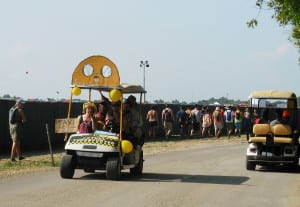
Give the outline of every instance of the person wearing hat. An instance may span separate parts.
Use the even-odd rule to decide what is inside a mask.
[[[217,106],[212,115],[212,120],[214,124],[215,133],[215,137],[219,138],[221,136],[221,132],[223,128],[223,115],[221,111],[219,106]]]
[[[289,112],[285,110],[285,111],[280,110],[282,109],[277,109],[275,112],[275,118],[274,120],[270,122],[270,126],[275,126],[277,124],[288,124],[289,114]]]
[[[104,129],[105,125],[105,120],[108,112],[109,112],[111,105],[111,103],[106,101],[105,99],[101,99],[99,103],[98,110],[98,111],[95,115],[95,117],[98,123],[98,127],[100,130]]]
[[[97,123],[95,120],[94,115],[97,109],[96,105],[92,102],[87,102],[83,104],[83,114],[79,116],[78,117],[78,132],[76,133],[93,133],[96,129]]]
[[[23,131],[24,123],[26,122],[26,118],[23,109],[25,102],[23,99],[20,98],[16,100],[16,104],[9,110],[9,128],[12,141],[13,141],[11,151],[11,155],[10,160],[13,162],[17,161],[15,159],[17,156],[19,161],[25,158],[21,155],[21,141],[23,137]]]

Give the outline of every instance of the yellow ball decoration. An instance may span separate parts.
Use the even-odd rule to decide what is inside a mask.
[[[122,95],[120,90],[116,89],[114,89],[109,92],[109,96],[112,101],[112,102],[116,102],[120,100],[121,99],[121,95]]]
[[[128,140],[122,140],[121,144],[122,152],[126,153],[127,154],[131,152],[132,152],[133,148],[133,144]]]
[[[75,86],[72,90],[72,94],[76,96],[79,96],[81,93],[81,89],[80,88]]]

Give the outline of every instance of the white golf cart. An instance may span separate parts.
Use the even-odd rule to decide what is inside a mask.
[[[60,125],[60,132],[71,133],[71,135],[65,137],[66,141],[65,148],[65,154],[61,159],[60,174],[62,178],[72,178],[74,174],[75,169],[82,169],[86,172],[92,173],[96,170],[104,170],[108,179],[118,180],[121,176],[121,170],[129,169],[132,175],[138,175],[142,174],[143,166],[143,151],[142,149],[143,141],[139,140],[134,144],[123,135],[122,127],[123,125],[123,94],[139,94],[141,102],[144,91],[143,87],[138,85],[120,84],[119,73],[114,63],[107,58],[102,56],[91,56],[81,62],[76,68],[73,73],[72,80],[72,89],[67,119],[58,120],[56,125]],[[120,128],[118,132],[111,132],[103,130],[97,130],[93,133],[80,134],[76,133],[78,124],[76,122],[77,118],[71,118],[70,115],[73,96],[81,94],[81,90],[88,90],[88,100],[91,101],[91,90],[100,90],[104,92],[108,92],[111,98],[121,102],[120,109]],[[140,114],[138,119],[141,119]]]
[[[254,108],[258,112],[264,112],[264,120],[253,125],[253,136],[249,138],[246,156],[246,166],[247,170],[255,170],[256,165],[281,165],[298,166],[299,160],[299,134],[298,136],[297,101],[296,96],[293,92],[277,91],[255,91],[250,94],[250,106],[253,112]],[[269,120],[272,114],[279,111],[286,111],[289,115],[289,122],[281,122],[275,125],[271,125]],[[273,114],[273,119],[275,118]]]

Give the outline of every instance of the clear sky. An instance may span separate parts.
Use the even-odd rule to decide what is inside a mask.
[[[150,65],[146,70],[146,80],[147,100],[153,100],[162,99],[166,101],[176,100],[191,102],[205,99],[225,97],[236,99],[246,100],[251,90],[261,90],[272,89],[293,91],[300,97],[300,89],[299,85],[300,73],[297,50],[288,39],[290,32],[289,28],[281,28],[271,17],[272,11],[262,11],[258,17],[259,25],[256,29],[248,29],[246,22],[259,14],[254,0],[213,1],[191,0],[180,1],[176,0],[108,0],[43,0],[17,0],[7,1],[1,0],[0,15],[1,34],[0,61],[0,96],[8,94],[25,98],[69,98],[71,78],[71,74],[80,61],[92,55],[103,55],[112,60],[118,67],[122,82],[143,84],[143,71],[140,67],[140,60],[148,60]]]

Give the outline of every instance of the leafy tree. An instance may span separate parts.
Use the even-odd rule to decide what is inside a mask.
[[[158,100],[157,100],[152,101],[157,104],[164,104],[165,103],[164,100],[160,99]]]
[[[172,100],[171,103],[174,104],[180,104],[180,101],[176,99],[174,100]]]
[[[270,9],[274,11],[272,18],[276,19],[280,26],[285,26],[290,25],[292,28],[292,33],[290,37],[289,36],[290,41],[294,43],[299,50],[300,53],[300,0],[256,0],[256,5],[259,9],[259,11],[266,8],[266,9]],[[249,28],[254,28],[258,23],[257,19],[251,19],[247,24]],[[299,61],[300,63],[300,59],[299,57]]]
[[[12,97],[8,94],[4,94],[3,97],[4,98],[10,98]]]

